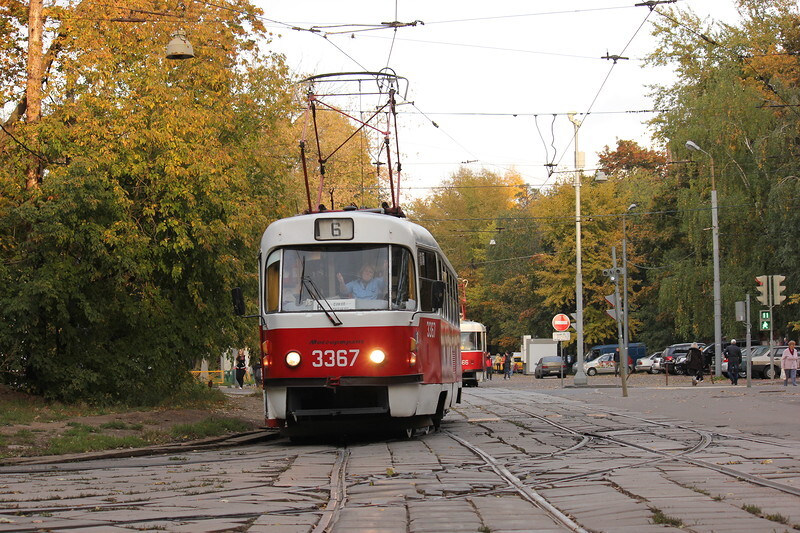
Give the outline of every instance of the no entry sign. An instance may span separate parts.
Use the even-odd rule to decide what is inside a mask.
[[[570,318],[565,314],[561,313],[554,316],[552,320],[552,324],[553,328],[557,331],[565,331],[570,328],[571,323]]]

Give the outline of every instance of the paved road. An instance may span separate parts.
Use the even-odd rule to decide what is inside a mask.
[[[597,380],[590,389],[561,389],[546,380],[518,378],[464,391],[463,405],[446,417],[442,431],[406,440],[386,439],[292,445],[283,440],[231,449],[55,465],[0,468],[0,531],[242,531],[280,533],[335,532],[417,532],[588,531],[633,532],[662,531],[733,532],[787,531],[800,522],[800,439],[770,436],[783,434],[786,416],[776,418],[778,424],[758,423],[758,435],[737,423],[730,426],[707,414],[719,403],[747,416],[755,409],[797,401],[795,391],[764,385],[745,391],[728,387],[631,386],[629,397]]]

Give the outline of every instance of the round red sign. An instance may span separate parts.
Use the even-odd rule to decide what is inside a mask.
[[[565,331],[570,328],[571,323],[570,318],[565,314],[561,313],[554,316],[552,320],[552,324],[553,328],[557,331]]]

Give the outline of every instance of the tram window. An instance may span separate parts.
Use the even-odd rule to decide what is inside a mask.
[[[408,249],[398,246],[391,246],[391,267],[392,271],[391,280],[391,308],[401,310],[416,310],[416,289],[414,264],[412,256]]]
[[[282,299],[282,311],[320,311],[327,309],[339,310],[389,309],[389,245],[379,245],[331,244],[322,246],[288,247],[283,250]]]
[[[435,252],[424,250],[420,250],[418,254],[420,278],[420,307],[422,311],[431,312],[435,310],[433,307],[433,283],[438,280],[439,272],[437,265],[437,258]]]
[[[268,257],[266,265],[266,281],[264,285],[265,295],[264,300],[267,312],[273,312],[278,310],[280,277],[280,251],[273,251]]]
[[[479,344],[478,337],[478,332],[461,332],[461,351],[473,351],[477,349]]]

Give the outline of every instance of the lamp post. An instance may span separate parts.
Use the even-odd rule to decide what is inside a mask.
[[[627,213],[639,206],[635,203],[632,203],[623,215],[623,236],[622,245],[623,289],[623,342],[627,368],[627,363],[629,340],[628,300],[628,282],[627,259],[627,250],[626,223]]]
[[[581,237],[580,178],[579,165],[578,132],[581,122],[574,118],[574,114],[568,114],[568,118],[574,125],[575,171],[574,185],[575,189],[575,216],[576,238],[576,275],[575,280],[576,302],[576,330],[577,334],[576,351],[577,366],[574,378],[574,385],[579,386],[588,385],[588,380],[584,368],[584,346],[583,323],[583,297]]]
[[[710,161],[711,179],[712,232],[713,254],[713,288],[714,322],[715,356],[715,376],[720,377],[721,373],[722,351],[721,342],[722,344],[720,275],[719,258],[719,236],[718,213],[717,194],[715,186],[714,164],[714,160],[712,156],[689,139],[685,144],[688,149],[701,152],[708,156]]]

